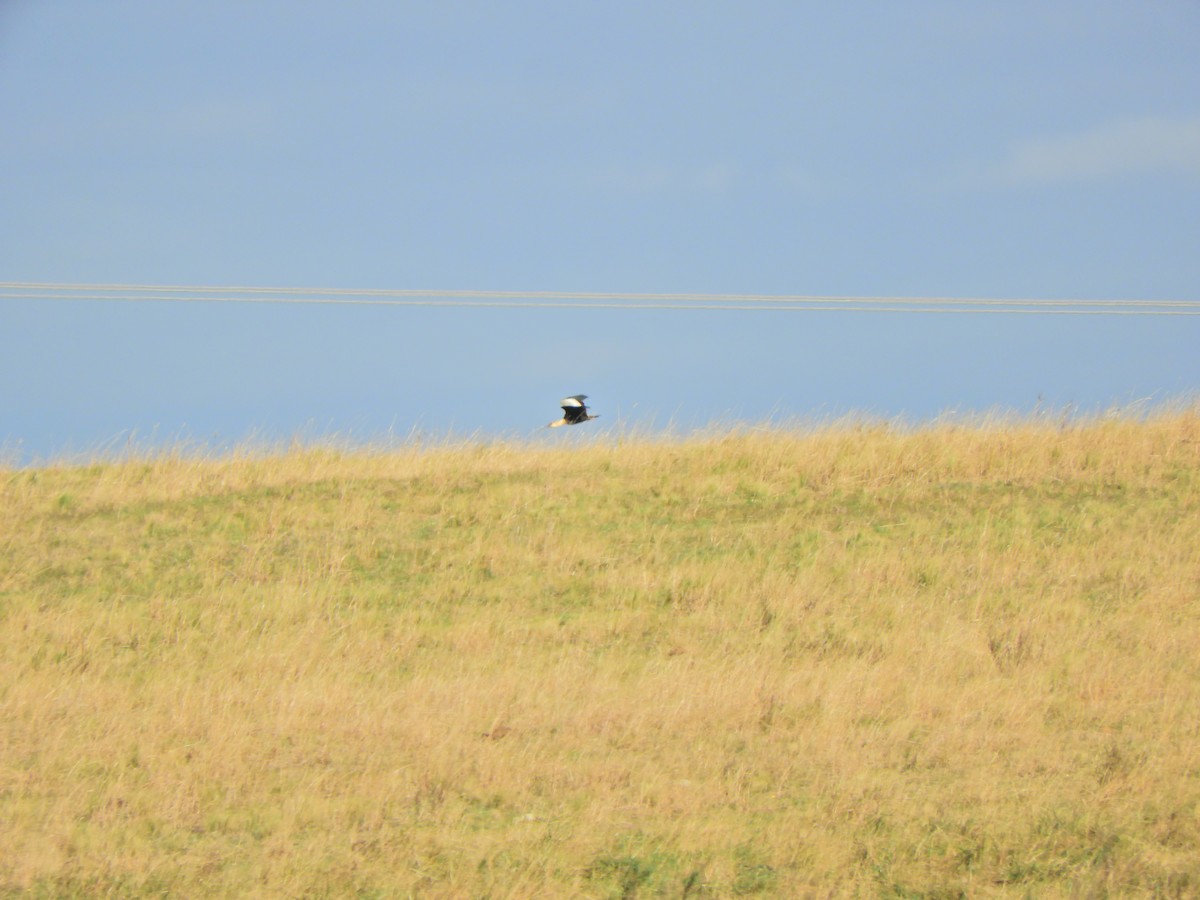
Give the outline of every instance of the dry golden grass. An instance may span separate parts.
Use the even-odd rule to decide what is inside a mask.
[[[1004,420],[913,429],[850,422],[798,432],[748,430],[685,441],[634,439],[551,448],[500,444],[365,452],[319,449],[213,459],[171,456],[0,473],[0,893],[219,896],[859,896],[1193,895],[1200,892],[1200,414],[1185,411],[1074,424]]]

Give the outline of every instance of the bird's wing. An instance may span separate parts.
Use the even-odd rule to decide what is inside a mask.
[[[587,395],[574,395],[560,401],[561,407],[565,410],[573,408],[583,408],[585,405],[583,401],[587,399]]]

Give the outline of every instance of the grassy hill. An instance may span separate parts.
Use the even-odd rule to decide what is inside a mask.
[[[185,454],[0,473],[0,893],[237,896],[419,896],[1194,895],[1200,891],[1200,414],[1187,411],[1076,423],[1010,421],[911,429],[849,422],[803,432],[756,430],[682,440],[566,441],[558,450],[504,443],[356,452],[315,448],[202,460]]]

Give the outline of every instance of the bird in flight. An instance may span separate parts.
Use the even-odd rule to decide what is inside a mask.
[[[563,418],[550,423],[547,427],[554,427],[577,424],[600,417],[596,415],[590,415],[584,402],[588,396],[580,394],[565,398],[559,402],[563,410]]]

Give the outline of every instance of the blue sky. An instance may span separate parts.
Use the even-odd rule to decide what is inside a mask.
[[[725,2],[487,3],[0,0],[0,281],[534,291],[673,292],[1158,300],[1200,300],[1200,6],[1191,0],[1139,2]],[[68,302],[0,298],[0,447],[24,462],[137,440],[224,443],[257,437],[471,432],[524,436],[556,416],[558,397],[584,391],[603,417],[588,430],[821,418],[850,411],[923,419],[948,411],[1031,410],[1040,403],[1085,409],[1195,395],[1200,383],[1200,317],[983,316],[868,313],[554,310]],[[579,428],[542,433],[538,440],[577,440]]]

